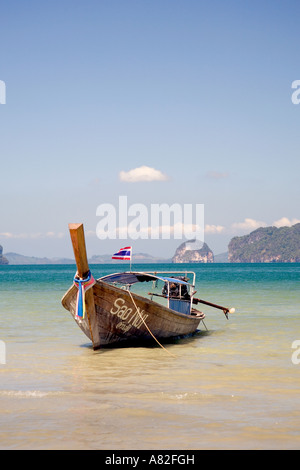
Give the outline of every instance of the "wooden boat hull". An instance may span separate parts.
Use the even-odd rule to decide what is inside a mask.
[[[82,320],[76,319],[76,300],[78,291],[76,286],[72,286],[65,295],[62,300],[62,304],[71,314],[81,329],[92,342],[95,349],[112,344],[116,344],[128,341],[144,341],[153,338],[152,335],[158,340],[191,334],[196,331],[201,320],[199,317],[176,312],[156,302],[99,280],[98,279],[92,289],[95,308],[93,314],[95,318],[86,317]]]

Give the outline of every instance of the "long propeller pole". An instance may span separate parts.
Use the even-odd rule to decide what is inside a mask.
[[[228,319],[228,313],[232,314],[235,313],[235,308],[229,308],[212,303],[201,299],[195,298],[193,298],[193,303],[196,304],[201,303],[218,309],[223,310],[224,313],[227,319]]]

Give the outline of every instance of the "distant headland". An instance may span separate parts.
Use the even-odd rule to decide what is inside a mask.
[[[234,237],[229,244],[229,252],[228,256],[229,262],[236,263],[275,263],[286,262],[291,263],[300,262],[300,222],[290,227],[287,226],[278,228],[273,226],[269,227],[262,227],[252,232],[248,235],[240,237]]]
[[[222,263],[226,262],[233,263],[295,263],[300,262],[300,222],[290,227],[285,226],[278,228],[274,226],[266,227],[262,227],[244,236],[232,238],[228,246],[228,253],[224,253],[219,255],[215,255],[205,242],[201,250],[187,250],[187,242],[181,244],[177,249],[172,259],[173,263]]]
[[[133,253],[133,263],[149,263],[153,264],[166,263],[278,263],[295,263],[300,262],[300,222],[290,227],[287,226],[278,228],[274,226],[266,227],[261,227],[247,235],[232,238],[228,246],[228,252],[215,255],[205,242],[200,250],[189,249],[188,244],[191,244],[192,240],[180,244],[176,250],[174,256],[169,259],[155,257],[145,253]],[[0,265],[8,264],[15,265],[75,264],[74,259],[62,258],[46,258],[30,257],[14,253],[7,253],[3,256],[3,249],[0,244]],[[88,259],[90,264],[103,264],[114,263],[111,258],[110,254],[104,255],[95,255]]]
[[[25,256],[20,254],[14,253],[6,253],[7,262],[11,265],[40,265],[71,264],[75,264],[75,260],[68,258],[50,258],[42,257],[44,258]],[[146,264],[147,263],[171,263],[171,259],[165,259],[156,257],[143,253],[135,253],[133,256],[133,262]],[[103,255],[95,255],[89,258],[89,264],[113,264],[120,263],[119,261],[115,261],[111,259],[111,254],[107,254]]]

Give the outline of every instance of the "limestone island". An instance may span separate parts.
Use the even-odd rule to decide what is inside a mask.
[[[193,245],[195,242],[195,240],[191,240],[184,242],[177,248],[172,260],[173,263],[214,263],[214,256],[212,251],[205,242],[200,249],[193,249]]]
[[[239,237],[234,237],[230,242],[228,247],[229,251],[228,257],[230,262],[235,263],[276,263],[280,262],[295,263],[300,262],[300,222],[290,227],[287,226],[278,228],[274,226],[266,227],[262,227],[254,231],[247,235]]]

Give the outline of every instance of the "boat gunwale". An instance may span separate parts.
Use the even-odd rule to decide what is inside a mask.
[[[115,289],[121,293],[127,293],[130,297],[130,293],[136,299],[142,302],[145,302],[151,304],[149,305],[154,304],[160,308],[161,308],[167,312],[165,313],[175,314],[173,315],[177,317],[186,320],[186,319],[191,320],[199,320],[196,316],[189,314],[185,314],[174,310],[151,299],[148,298],[134,292],[130,292],[125,289],[123,289],[117,286],[106,283],[100,279],[97,279],[96,282],[98,284],[102,283],[107,286],[111,288]]]
[[[186,320],[200,320],[196,316],[189,314],[185,314],[174,310],[153,300],[143,296],[134,292],[130,293],[137,299],[142,302],[149,302],[150,304],[154,304],[169,313],[174,315],[176,317]],[[73,297],[73,290],[75,295],[77,295],[77,289],[75,285],[72,285],[67,291],[62,298],[61,302],[64,308],[69,312],[69,305],[68,305],[71,294],[71,292]],[[113,289],[114,289],[120,293],[124,293],[129,292],[127,290],[117,286],[107,283],[103,281],[102,282],[100,278],[95,281],[98,285],[102,283],[106,286],[108,286]]]

